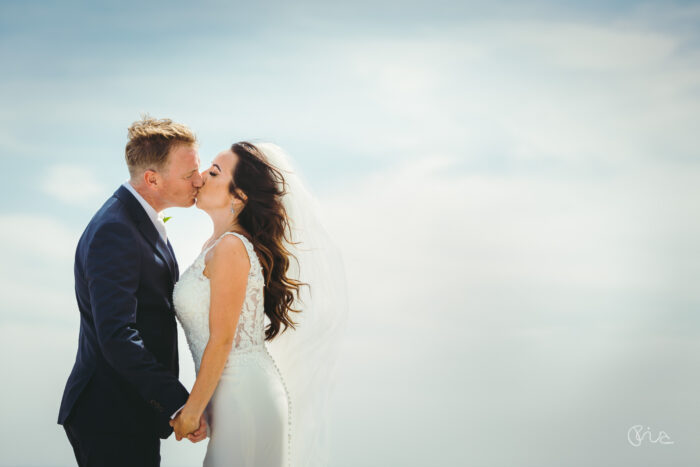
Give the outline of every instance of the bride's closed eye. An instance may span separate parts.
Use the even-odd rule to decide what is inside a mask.
[[[209,171],[209,174],[212,176],[217,176],[217,174],[213,171]]]

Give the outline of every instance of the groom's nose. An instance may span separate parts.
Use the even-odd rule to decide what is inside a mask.
[[[197,171],[193,177],[193,186],[197,188],[200,188],[203,184],[203,180],[202,175],[198,172]]]

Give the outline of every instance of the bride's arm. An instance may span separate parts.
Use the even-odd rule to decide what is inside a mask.
[[[203,354],[197,378],[187,401],[180,414],[182,437],[188,433],[187,428],[194,427],[191,432],[198,427],[200,418],[204,411],[216,388],[231,349],[237,325],[245,297],[250,264],[244,244],[239,238],[231,235],[225,235],[214,248],[212,256],[206,267],[210,281],[210,304],[209,321],[210,337]]]

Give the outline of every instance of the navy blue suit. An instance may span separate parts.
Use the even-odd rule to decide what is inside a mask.
[[[173,287],[179,276],[178,266],[170,244],[164,242],[140,203],[123,185],[105,203],[89,222],[78,243],[74,264],[75,290],[80,316],[79,344],[75,363],[64,390],[58,420],[65,428],[80,465],[160,465],[160,440],[168,437],[173,431],[168,422],[172,414],[186,402],[189,393],[179,381],[177,330],[172,299]]]

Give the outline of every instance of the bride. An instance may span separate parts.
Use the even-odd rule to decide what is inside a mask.
[[[203,466],[319,466],[328,464],[328,400],[334,384],[334,371],[347,314],[347,302],[342,258],[320,221],[319,208],[291,164],[289,156],[274,144],[240,142],[217,155],[210,168],[202,173],[204,185],[198,191],[196,205],[211,217],[214,232],[194,262],[182,275],[173,292],[175,313],[184,330],[194,360],[197,377],[187,402],[171,421],[178,441],[198,429],[201,415],[207,419],[209,442]]]

